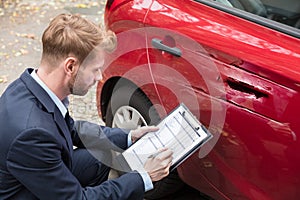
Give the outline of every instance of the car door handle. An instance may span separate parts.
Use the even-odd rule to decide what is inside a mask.
[[[176,47],[171,47],[166,45],[162,43],[162,40],[155,38],[153,38],[152,41],[152,45],[153,47],[162,51],[164,51],[173,55],[177,57],[181,57],[182,53],[180,49]]]

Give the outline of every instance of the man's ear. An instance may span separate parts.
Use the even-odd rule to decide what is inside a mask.
[[[78,59],[74,57],[70,56],[71,57],[67,57],[65,60],[64,65],[64,69],[66,73],[66,74],[71,75],[76,73],[78,68]]]

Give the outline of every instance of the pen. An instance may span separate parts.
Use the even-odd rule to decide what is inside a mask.
[[[161,151],[157,151],[159,152],[156,152],[148,156],[148,158],[154,158],[161,153]]]

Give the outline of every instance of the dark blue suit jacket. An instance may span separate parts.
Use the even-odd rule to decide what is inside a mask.
[[[51,200],[66,199],[76,200],[85,199],[142,199],[144,191],[144,185],[141,176],[137,173],[128,173],[115,180],[109,180],[98,186],[82,188],[80,184],[71,172],[73,145],[83,146],[80,138],[78,129],[74,129],[70,132],[59,110],[48,95],[36,82],[31,76],[32,69],[27,69],[21,76],[9,86],[0,99],[0,199],[47,199]],[[113,129],[106,127],[97,128],[104,130],[93,135],[92,138],[97,138],[101,141],[104,133],[112,141],[121,148],[127,148],[127,135],[119,129]],[[97,142],[91,145],[102,144]]]

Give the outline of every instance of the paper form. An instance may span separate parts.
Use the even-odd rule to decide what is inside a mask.
[[[163,120],[158,124],[159,130],[156,132],[152,132],[147,134],[140,139],[125,151],[122,153],[125,159],[132,170],[142,170],[145,163],[149,156],[156,152],[159,149],[166,147],[172,150],[173,154],[172,167],[176,167],[183,161],[192,153],[209,140],[212,136],[205,128],[191,113],[184,104],[181,104],[173,111]]]

